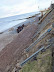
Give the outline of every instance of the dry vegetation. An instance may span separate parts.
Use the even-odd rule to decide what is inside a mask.
[[[41,54],[40,52],[39,55],[37,57],[37,61],[34,61],[30,62],[32,61],[29,62],[25,65],[23,67],[19,72],[52,72],[52,62],[51,49],[48,49],[48,50]]]

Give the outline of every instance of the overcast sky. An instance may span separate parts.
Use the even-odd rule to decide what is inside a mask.
[[[0,0],[0,18],[10,16],[22,14],[26,13],[33,12],[46,8],[50,6],[51,2],[52,1],[54,0]],[[39,5],[39,10],[38,8]]]

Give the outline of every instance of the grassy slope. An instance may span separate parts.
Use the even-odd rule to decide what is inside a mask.
[[[49,49],[47,50],[43,53],[41,54],[40,52],[37,58],[37,61],[28,62],[25,66],[24,64],[24,67],[19,71],[22,72],[51,72],[52,68],[52,61],[51,50]]]

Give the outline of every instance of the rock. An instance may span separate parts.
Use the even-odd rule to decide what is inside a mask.
[[[16,72],[16,68],[14,68],[12,72]]]
[[[21,69],[21,67],[19,63],[17,63],[16,66],[16,68]]]

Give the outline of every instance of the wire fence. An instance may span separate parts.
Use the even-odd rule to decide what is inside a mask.
[[[41,50],[43,53],[44,51],[54,44],[54,43],[51,43],[51,44],[45,47],[44,46],[37,51],[32,55],[21,63],[20,66],[23,66],[25,64],[34,57],[38,57],[37,56]]]

